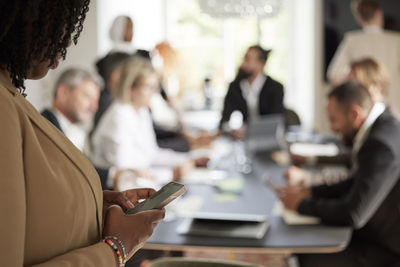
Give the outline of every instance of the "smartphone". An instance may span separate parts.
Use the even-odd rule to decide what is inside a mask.
[[[127,211],[126,214],[134,214],[143,211],[154,209],[160,209],[164,207],[169,203],[186,192],[186,188],[185,185],[174,182],[170,182],[164,186],[153,195],[147,199],[143,201],[138,204],[133,208]]]

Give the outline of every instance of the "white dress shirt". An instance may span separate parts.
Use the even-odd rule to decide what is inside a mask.
[[[389,91],[389,97],[398,110],[400,107],[400,34],[396,32],[387,31],[377,26],[366,26],[361,30],[349,32],[345,36],[329,66],[328,71],[328,76],[330,80],[340,82],[346,78],[350,70],[350,64],[354,61],[369,57],[383,65],[390,75],[391,83]]]
[[[67,138],[81,151],[84,152],[85,149],[87,133],[86,132],[79,124],[75,123],[73,123],[66,118],[61,112],[55,109],[52,109],[53,114],[54,114],[58,121],[62,130]]]
[[[248,108],[250,116],[253,120],[259,117],[259,95],[268,77],[263,74],[259,74],[254,81],[250,84],[248,80],[249,79],[245,79],[240,82],[240,86],[242,93],[243,96],[246,101]]]
[[[359,150],[364,143],[369,133],[372,126],[378,118],[378,117],[382,115],[386,108],[385,104],[381,103],[376,103],[371,110],[367,118],[356,135],[354,139],[354,141],[352,149],[352,172],[358,168],[357,157]]]
[[[134,169],[150,169],[160,181],[167,181],[172,179],[173,175],[172,168],[181,165],[186,159],[188,155],[185,153],[179,153],[169,149],[163,149],[158,146],[149,110],[145,107],[136,111],[132,105],[115,101],[105,113],[93,135],[92,161],[96,166],[104,168],[109,168],[113,166],[119,169],[131,168]]]

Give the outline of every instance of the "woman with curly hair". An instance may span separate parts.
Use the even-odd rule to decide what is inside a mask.
[[[146,198],[154,193],[152,189],[133,190],[122,192],[101,191],[100,181],[91,163],[54,127],[35,110],[24,97],[24,80],[29,79],[39,79],[45,76],[49,69],[56,68],[60,59],[65,58],[67,47],[73,42],[77,42],[89,4],[89,0],[44,0],[32,1],[15,0],[0,2],[0,168],[0,209],[2,213],[0,224],[2,240],[0,244],[0,266],[124,266],[125,260],[129,258],[141,247],[151,234],[154,228],[164,215],[164,210],[154,210],[126,216],[124,212],[135,205],[139,199]]]

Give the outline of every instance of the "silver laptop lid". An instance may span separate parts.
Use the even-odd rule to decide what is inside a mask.
[[[284,127],[284,118],[283,114],[273,114],[269,115],[265,115],[253,120],[249,120],[246,141],[247,148],[251,151],[257,151],[266,150],[274,148],[285,147],[284,136],[285,132]]]

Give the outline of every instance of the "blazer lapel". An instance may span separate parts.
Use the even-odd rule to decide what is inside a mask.
[[[17,103],[25,112],[36,126],[52,141],[74,164],[81,172],[89,185],[93,194],[97,208],[97,216],[99,232],[101,236],[102,222],[102,190],[96,190],[96,184],[95,186],[96,179],[92,179],[88,178],[98,176],[94,168],[83,163],[90,162],[57,128],[45,119],[18,91],[11,83],[11,82],[0,73],[0,78],[6,86],[6,87],[14,96]],[[98,179],[97,189],[100,185],[100,179]]]

